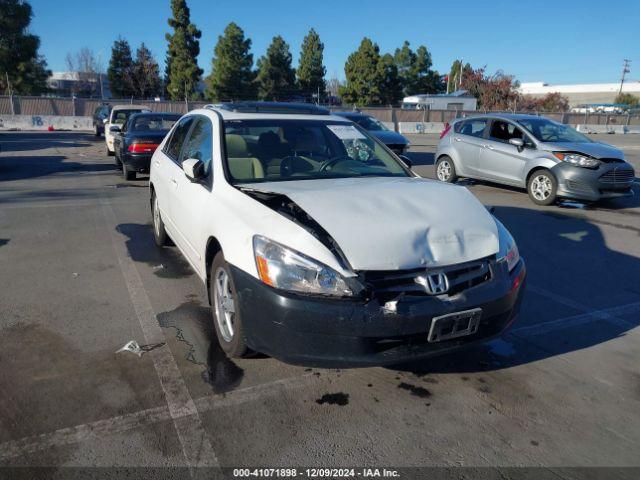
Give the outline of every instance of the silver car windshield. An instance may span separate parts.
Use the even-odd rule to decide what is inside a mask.
[[[542,142],[561,143],[571,142],[572,143],[592,143],[590,139],[569,126],[555,122],[543,118],[519,119],[517,122],[534,136],[538,140]]]
[[[228,120],[224,122],[227,171],[233,183],[242,183],[372,176],[411,176],[410,171],[395,158],[380,142],[352,123],[328,121],[296,120],[274,120]]]

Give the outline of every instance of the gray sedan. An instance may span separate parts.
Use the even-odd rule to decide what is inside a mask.
[[[441,135],[436,154],[436,177],[443,182],[455,182],[460,176],[526,188],[532,201],[539,205],[551,205],[558,197],[589,201],[633,195],[632,186],[635,175],[633,167],[625,161],[623,153],[613,146],[593,141],[570,127],[539,116],[516,114],[490,114],[458,119],[447,125]]]
[[[388,128],[376,118],[357,112],[335,112],[336,115],[344,117],[356,123],[366,130],[373,136],[380,140],[390,149],[395,153],[399,155],[404,154],[407,150],[409,146],[409,141],[402,135]]]

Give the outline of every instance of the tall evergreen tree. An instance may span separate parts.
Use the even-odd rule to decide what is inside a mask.
[[[388,53],[382,56],[378,65],[379,74],[381,79],[380,90],[380,100],[383,105],[395,105],[399,103],[403,96],[402,83],[400,79],[398,69],[393,56]]]
[[[378,45],[374,43],[368,38],[364,37],[357,51],[353,53],[349,56],[345,65],[346,84],[341,90],[341,95],[344,101],[348,103],[361,106],[366,105],[378,105],[382,103],[381,90],[383,81],[381,70],[378,66],[381,60]]]
[[[142,42],[136,53],[136,57],[131,70],[130,85],[133,90],[136,97],[143,98],[155,97],[161,94],[162,87],[162,83],[160,78],[159,67],[157,62],[148,48]]]
[[[460,60],[455,60],[452,64],[449,74],[447,84],[448,89],[447,93],[450,93],[458,89],[464,78],[465,74],[473,72],[471,65],[467,62],[464,66]]]
[[[268,48],[266,54],[258,60],[257,65],[258,70],[256,80],[258,87],[258,97],[264,100],[281,100],[291,96],[295,90],[295,71],[292,67],[292,57],[288,45],[281,36],[275,36]]]
[[[320,96],[324,94],[326,89],[326,84],[324,78],[326,70],[323,64],[323,55],[324,45],[321,41],[317,32],[312,28],[303,40],[297,74],[298,84],[302,93],[307,96],[316,95],[320,92]]]
[[[131,86],[131,78],[133,65],[133,61],[130,46],[127,40],[120,37],[113,44],[111,52],[111,56],[107,73],[110,88],[112,95],[116,98],[126,98],[132,96],[134,92]]]
[[[415,86],[417,82],[416,73],[414,68],[417,58],[415,53],[410,47],[410,43],[405,41],[402,47],[395,50],[394,59],[398,72],[404,96],[408,96],[415,93]]]
[[[416,51],[416,61],[414,65],[414,69],[416,80],[414,93],[440,93],[444,91],[445,87],[441,77],[437,71],[432,70],[432,56],[426,47],[421,44]]]
[[[173,34],[168,33],[164,36],[168,42],[168,49],[166,63],[166,90],[172,100],[180,100],[186,98],[194,99],[199,97],[197,89],[203,70],[198,67],[197,60],[200,51],[199,40],[202,32],[190,21],[190,11],[185,0],[171,0],[172,16],[168,21],[169,26],[173,29]]]
[[[27,32],[32,16],[32,8],[28,2],[20,0],[0,0],[0,92],[4,94],[11,90],[12,93],[23,94],[39,94],[47,90],[46,82],[51,73],[47,68],[47,64],[44,58],[38,54],[40,43],[40,38]],[[6,85],[8,76],[10,85]]]
[[[245,38],[243,30],[236,24],[232,22],[225,29],[223,35],[218,37],[218,41],[215,47],[212,62],[212,71],[207,80],[206,97],[215,101],[254,99],[256,92],[254,83],[253,56],[250,52],[251,44],[251,39]]]

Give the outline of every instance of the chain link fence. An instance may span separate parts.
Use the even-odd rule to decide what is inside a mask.
[[[0,115],[44,115],[67,116],[92,116],[96,108],[106,102],[98,99],[19,96],[0,96]],[[458,117],[475,115],[487,112],[481,111],[441,110],[404,110],[399,108],[385,107],[365,107],[358,109],[363,113],[371,115],[382,121],[397,124],[401,122],[448,122]],[[608,114],[557,112],[517,112],[539,114],[560,122],[573,125],[580,124],[612,126],[640,126],[640,114]],[[158,101],[129,99],[123,100],[111,99],[107,101],[110,105],[123,104],[133,104],[146,106],[153,111],[173,112],[183,114],[191,110],[199,108],[211,102],[197,101]],[[336,111],[349,111],[350,107],[329,107]]]

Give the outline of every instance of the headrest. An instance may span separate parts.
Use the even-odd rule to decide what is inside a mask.
[[[247,144],[245,140],[242,136],[235,134],[226,134],[226,140],[227,156],[230,157],[237,158],[248,157],[248,153]]]

